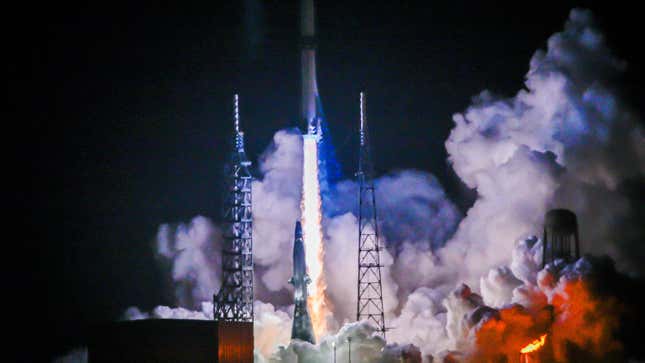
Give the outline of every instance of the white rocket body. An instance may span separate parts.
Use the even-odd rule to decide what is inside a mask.
[[[301,0],[301,20],[300,24],[301,36],[301,117],[305,122],[307,129],[307,134],[316,135],[320,138],[322,136],[320,128],[320,113],[318,110],[318,92],[316,72],[316,50],[315,27],[315,13],[313,0]]]

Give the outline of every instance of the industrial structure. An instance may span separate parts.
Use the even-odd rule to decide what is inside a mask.
[[[115,322],[94,327],[90,332],[88,339],[88,362],[95,363],[131,362],[144,363],[174,362],[217,363],[244,363],[253,362],[253,328],[251,323],[245,322],[163,319],[145,319],[141,320]]]
[[[358,215],[359,228],[358,233],[358,273],[357,296],[357,321],[366,320],[374,324],[377,329],[377,333],[385,339],[385,322],[382,289],[380,247],[375,192],[373,178],[373,168],[368,139],[366,100],[365,93],[360,92],[360,111],[359,156],[357,176],[359,185],[359,193],[358,198],[359,202]]]
[[[554,209],[547,212],[545,216],[543,236],[543,256],[542,267],[558,259],[562,259],[566,262],[571,262],[580,258],[580,252],[578,226],[576,215],[572,211],[565,209]]]
[[[244,147],[244,134],[240,129],[239,106],[239,99],[237,93],[234,97],[234,149],[227,165],[225,206],[224,206],[222,263],[223,276],[222,285],[218,293],[214,297],[214,319],[220,321],[245,322],[253,322],[253,268],[252,245],[252,177],[249,170],[251,164],[246,155]]]
[[[309,342],[315,345],[315,340],[312,327],[311,319],[309,315],[307,307],[308,293],[308,285],[311,281],[307,273],[307,267],[305,257],[305,247],[303,241],[301,222],[296,222],[294,235],[293,254],[293,274],[289,281],[294,287],[294,311],[291,338]]]

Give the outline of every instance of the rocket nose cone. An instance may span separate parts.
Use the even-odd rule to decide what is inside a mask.
[[[300,221],[297,221],[295,227],[295,238],[302,238],[302,229]]]

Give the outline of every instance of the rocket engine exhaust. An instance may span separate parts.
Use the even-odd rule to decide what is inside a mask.
[[[303,176],[301,208],[302,223],[306,262],[309,275],[313,283],[308,299],[308,303],[315,335],[319,338],[326,332],[326,325],[325,318],[329,312],[326,302],[325,291],[326,284],[322,275],[323,256],[322,233],[321,221],[322,217],[322,207],[319,174],[319,163],[318,146],[322,136],[320,124],[321,119],[318,107],[318,92],[316,78],[314,5],[312,0],[301,0],[301,7],[301,92],[302,100],[301,107],[302,117],[306,123],[306,133],[303,137]]]
[[[303,172],[303,185],[301,206],[303,235],[305,246],[305,255],[309,275],[313,283],[308,300],[310,311],[316,337],[320,337],[326,330],[324,318],[328,311],[325,300],[325,289],[326,285],[322,274],[323,258],[322,232],[321,223],[322,218],[320,188],[318,176],[317,136],[308,134],[303,136],[304,159]]]

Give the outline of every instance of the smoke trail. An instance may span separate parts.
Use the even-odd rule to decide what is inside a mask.
[[[462,279],[472,282],[492,266],[507,262],[510,256],[497,251],[508,250],[511,242],[528,235],[537,233],[545,211],[553,207],[567,207],[578,213],[580,224],[586,226],[583,232],[584,252],[607,253],[633,272],[642,272],[642,265],[634,261],[645,252],[643,248],[626,250],[634,244],[621,239],[628,232],[642,240],[643,234],[634,230],[636,225],[627,226],[623,223],[641,206],[631,203],[619,186],[635,178],[642,180],[645,170],[645,141],[640,121],[620,98],[612,83],[625,70],[625,63],[615,58],[608,48],[601,33],[595,28],[590,12],[573,9],[563,31],[549,38],[547,51],[538,50],[532,58],[525,84],[526,88],[509,100],[497,97],[486,91],[475,97],[474,102],[465,112],[454,116],[455,126],[446,142],[449,159],[457,175],[470,187],[476,189],[479,197],[464,219],[444,256],[445,260],[462,263],[469,268],[461,274]]]

